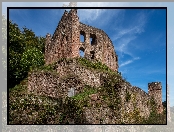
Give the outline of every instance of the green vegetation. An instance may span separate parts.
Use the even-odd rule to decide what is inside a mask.
[[[27,83],[27,79],[26,81],[18,85],[13,89],[10,89],[9,97],[9,123],[12,124],[41,124],[48,123],[52,124],[52,121],[54,121],[54,123],[59,123],[55,121],[59,119],[59,108],[60,108],[62,104],[62,100],[60,98],[59,100],[49,97],[42,96],[38,96],[31,94],[27,94],[27,89],[26,85]]]
[[[164,110],[162,114],[159,114],[155,111],[151,111],[151,112],[148,118],[146,119],[141,118],[143,119],[142,120],[141,124],[166,124],[166,110]]]
[[[84,87],[83,92],[80,93],[72,97],[72,99],[77,100],[77,101],[84,100],[90,97],[89,96],[89,95],[97,93],[97,89],[95,88],[91,88],[91,87],[87,85],[87,86]]]
[[[144,124],[166,124],[166,109],[163,109],[163,110],[162,114],[158,114],[157,111],[157,105],[153,97],[149,100],[151,101],[148,101],[148,105],[151,105],[151,109],[149,117],[146,119],[142,118],[142,119],[141,123]]]
[[[82,65],[88,67],[95,68],[93,69],[98,69],[110,72],[112,72],[109,68],[109,67],[104,64],[103,64],[100,62],[93,62],[88,60],[84,58],[78,58],[78,62]]]
[[[44,46],[45,38],[41,37],[37,37],[33,31],[28,29],[25,26],[22,31],[20,29],[17,24],[16,24],[11,21],[9,21],[9,44],[8,42],[9,48],[9,83],[9,88],[11,88],[20,83],[23,79],[27,77],[30,66],[40,66],[44,64],[44,59],[43,55],[44,51]]]
[[[30,66],[30,71],[29,69],[30,73],[32,71],[38,71],[51,72],[54,74],[58,74],[57,73],[55,69],[56,69],[55,66],[56,68],[56,63],[52,63],[54,64],[43,65],[39,66],[34,65],[36,66]]]
[[[117,73],[113,71],[107,66],[104,64],[103,64],[99,61],[95,61],[95,62],[88,60],[85,58],[78,57],[76,58],[71,59],[73,58],[60,58],[57,62],[59,63],[63,61],[69,63],[67,62],[71,62],[75,59],[77,63],[81,65],[87,67],[85,68],[90,68],[96,70],[98,70],[109,73],[110,74],[117,74]],[[122,73],[118,73],[120,76],[121,74]]]

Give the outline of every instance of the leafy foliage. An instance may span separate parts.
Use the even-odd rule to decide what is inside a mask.
[[[10,81],[9,87],[11,88],[15,86],[17,83],[18,85],[20,81],[26,77],[29,70],[30,66],[39,66],[44,64],[44,59],[43,55],[45,38],[41,37],[37,37],[33,31],[28,29],[25,26],[22,31],[20,29],[16,23],[12,23],[12,21],[9,21],[9,36],[8,41],[9,49],[9,76],[9,83]]]
[[[42,52],[38,49],[34,47],[33,47],[26,49],[23,53],[21,57],[20,64],[22,69],[21,70],[25,72],[29,72],[28,71],[31,65],[32,66],[40,66],[44,64],[44,57]]]

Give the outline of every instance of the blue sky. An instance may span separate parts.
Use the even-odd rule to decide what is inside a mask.
[[[132,85],[137,86],[141,88],[148,93],[147,86],[149,82],[157,81],[162,82],[163,91],[162,89],[163,100],[165,100],[166,84],[166,9],[96,9],[79,9],[78,14],[80,21],[84,23],[101,29],[105,31],[111,39],[114,45],[117,56],[118,54],[119,66],[120,66],[119,70],[122,74]],[[42,10],[36,9],[25,9],[19,10],[15,9],[10,11],[10,19],[19,25],[19,27],[26,27],[33,30],[37,36],[44,36],[48,33],[53,34],[60,19],[65,9],[46,9]]]
[[[123,75],[132,85],[137,86],[141,88],[147,92],[147,82],[158,81],[162,82],[163,90],[163,100],[165,100],[165,93],[166,85],[165,87],[166,65],[166,61],[165,24],[165,11],[157,10],[117,10],[113,11],[107,10],[82,10],[77,12],[81,22],[102,29],[106,32],[113,42],[115,49],[116,53],[119,58],[119,70]],[[39,36],[45,36],[48,31],[51,35],[54,31],[63,12],[63,11],[50,10],[33,12],[28,10],[20,12],[18,11],[12,11],[9,17],[21,27],[25,26],[30,29],[31,29]],[[174,76],[174,72],[173,68],[174,64],[172,60],[173,52],[173,31],[174,27],[172,23],[173,17],[172,12],[174,4],[164,3],[142,3],[134,2],[136,3],[121,2],[109,3],[98,2],[96,3],[79,3],[76,5],[81,6],[125,6],[168,6],[168,28],[168,48],[168,83],[170,87],[170,105],[173,106],[174,104],[172,95],[174,91],[173,88],[174,84],[172,80]],[[16,3],[10,5],[17,6],[40,6],[40,4],[36,4]],[[60,6],[63,4],[60,2],[56,2],[59,4],[49,3],[45,3],[41,6]],[[7,14],[4,10],[6,9],[2,8],[2,13]],[[4,7],[11,4],[4,3]],[[67,4],[67,2],[64,3]]]

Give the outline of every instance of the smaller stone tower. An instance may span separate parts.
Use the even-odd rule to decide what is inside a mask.
[[[148,83],[148,94],[153,97],[154,97],[156,104],[157,102],[158,109],[158,113],[162,113],[163,112],[162,97],[162,87],[161,82],[151,82],[153,83]]]

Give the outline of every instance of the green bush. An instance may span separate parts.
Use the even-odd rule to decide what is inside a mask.
[[[21,57],[20,63],[22,72],[24,73],[28,73],[28,72],[30,68],[30,66],[34,66],[36,67],[40,66],[44,64],[44,57],[41,51],[40,52],[37,48],[33,47],[31,48],[29,48],[25,50]]]

